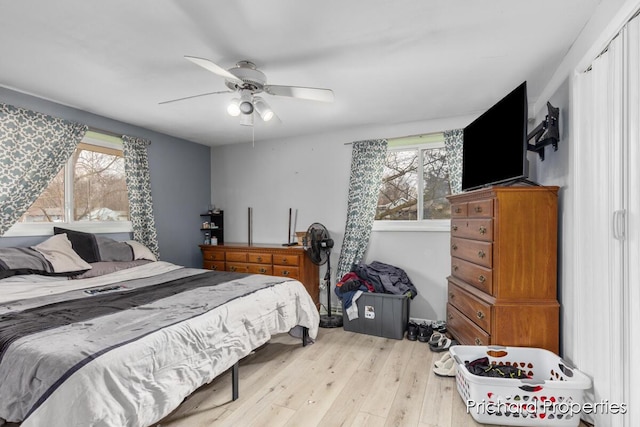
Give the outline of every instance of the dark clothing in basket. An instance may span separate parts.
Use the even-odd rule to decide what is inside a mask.
[[[516,366],[504,365],[498,365],[490,363],[488,357],[484,357],[465,364],[470,373],[480,376],[500,378],[504,378],[519,379],[528,378],[527,373]]]

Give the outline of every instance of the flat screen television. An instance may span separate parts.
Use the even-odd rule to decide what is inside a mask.
[[[527,146],[527,125],[528,113],[526,80],[475,120],[463,129],[462,191],[513,181],[524,180],[528,177]]]

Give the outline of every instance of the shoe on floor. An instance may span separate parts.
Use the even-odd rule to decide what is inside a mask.
[[[417,337],[418,341],[427,343],[433,333],[433,330],[430,325],[424,324],[425,323],[418,325],[418,335]]]
[[[439,342],[445,338],[448,338],[443,334],[439,332],[435,331],[434,331],[430,337],[428,341],[428,345],[433,346],[438,345]]]
[[[411,320],[408,324],[407,329],[407,339],[411,341],[416,341],[418,338],[418,324],[412,321]]]
[[[433,345],[429,344],[430,349],[435,352],[439,352],[448,351],[450,347],[455,345],[459,345],[459,343],[455,340],[450,339],[443,335],[443,338],[440,339],[436,345]]]
[[[453,358],[450,358],[446,361],[445,361],[441,367],[434,367],[433,371],[436,375],[444,377],[454,377],[456,374],[456,364]]]
[[[434,363],[434,365],[436,368],[440,368],[444,366],[445,362],[452,359],[451,353],[448,350],[441,358]]]

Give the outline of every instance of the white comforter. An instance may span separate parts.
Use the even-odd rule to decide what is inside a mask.
[[[74,372],[23,422],[22,427],[41,426],[87,427],[92,426],[149,426],[166,416],[197,388],[209,382],[256,348],[268,341],[272,335],[286,332],[298,325],[309,328],[309,336],[315,339],[318,329],[318,312],[310,296],[300,282],[283,279],[280,283],[233,300],[203,314],[164,328],[101,354]],[[150,276],[182,267],[164,262],[157,262],[91,279],[35,282],[26,282],[19,280],[0,282],[0,303],[31,298],[46,294],[59,294],[74,289],[115,284],[133,278]],[[56,352],[51,353],[27,337],[12,344],[11,351],[24,351],[26,363],[56,365]],[[21,421],[15,418],[22,409],[2,403],[2,389],[4,385],[0,383],[0,420]],[[243,282],[260,283],[265,280],[275,280],[272,276],[255,275],[243,278]],[[92,324],[82,324],[77,327],[92,328]]]

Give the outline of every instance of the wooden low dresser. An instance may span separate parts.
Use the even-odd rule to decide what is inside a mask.
[[[288,246],[261,244],[248,245],[239,243],[226,243],[222,245],[200,245],[203,256],[203,268],[213,270],[272,275],[292,278],[301,281],[319,308],[319,267],[310,261],[302,246]]]
[[[557,207],[558,187],[519,186],[503,187],[496,186],[447,197],[451,204],[451,273],[448,280],[447,328],[461,344],[519,346],[543,348],[559,354],[559,304],[557,300],[557,236],[558,232]]]

